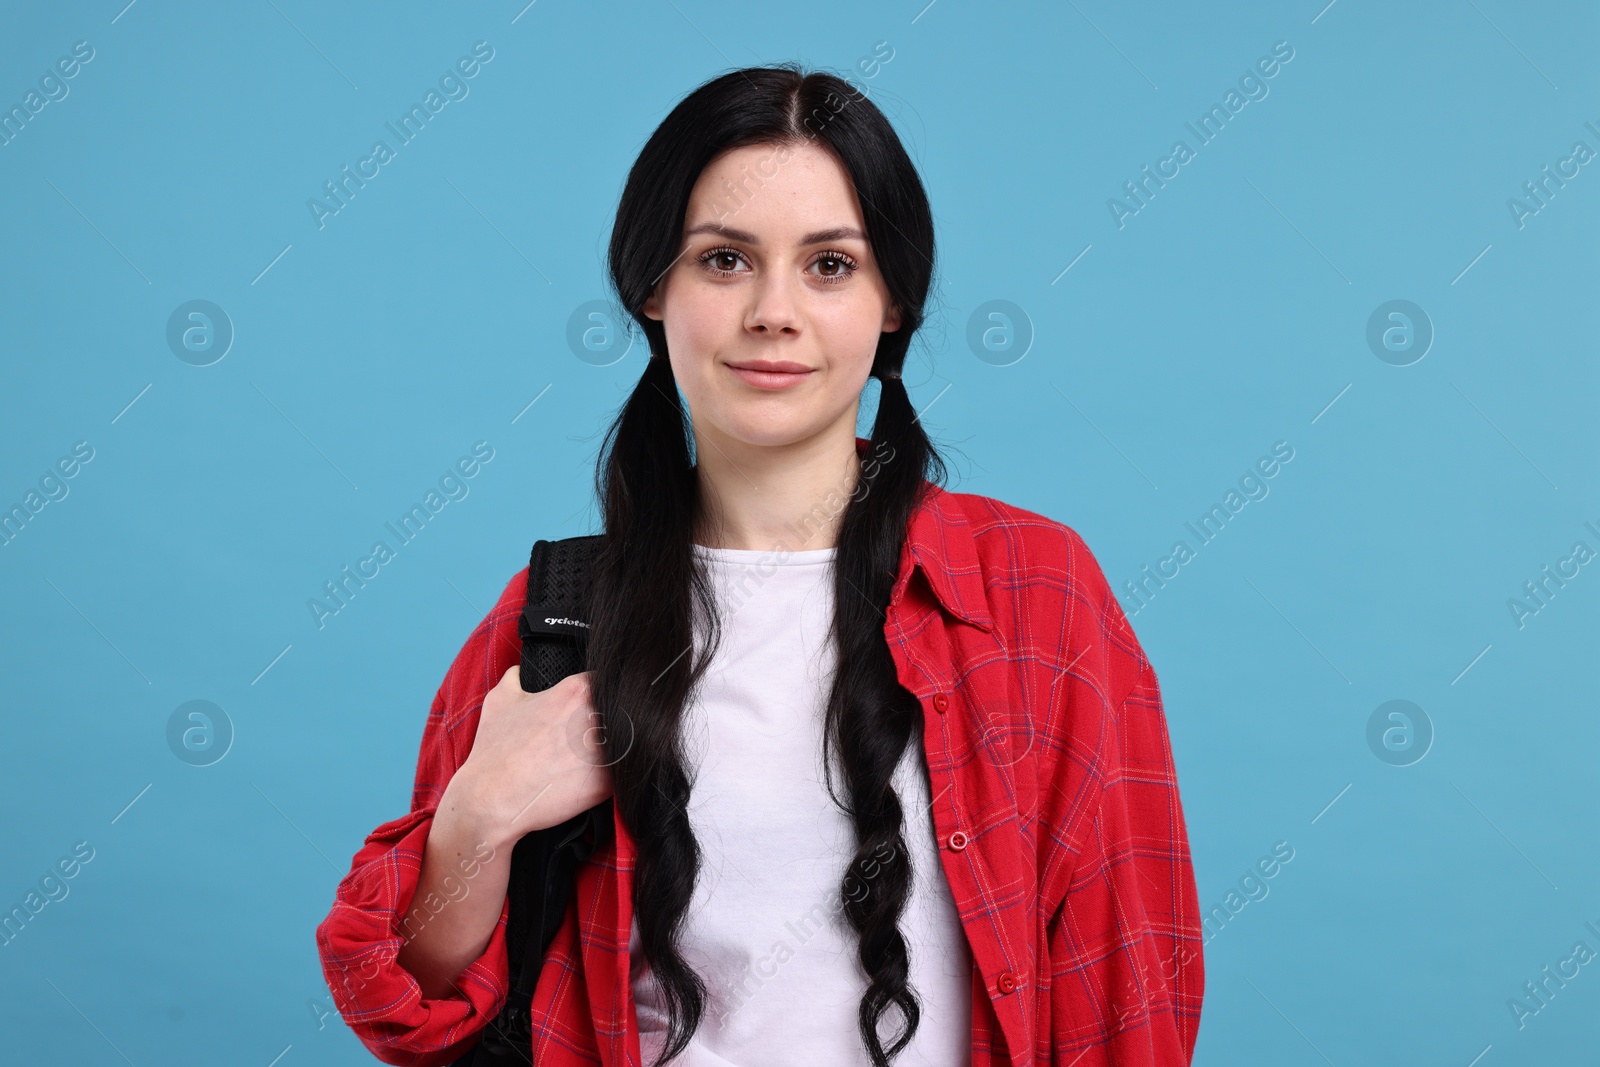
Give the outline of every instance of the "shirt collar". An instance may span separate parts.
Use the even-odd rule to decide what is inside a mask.
[[[908,524],[906,544],[892,595],[892,601],[901,597],[914,569],[921,569],[940,606],[945,612],[987,632],[993,631],[994,622],[987,608],[987,599],[971,523],[953,495],[934,483],[923,481],[924,493]],[[867,439],[856,437],[857,452],[864,457],[870,443]]]

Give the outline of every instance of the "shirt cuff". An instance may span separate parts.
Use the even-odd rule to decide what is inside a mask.
[[[317,941],[325,978],[343,1020],[379,1061],[406,1067],[442,1067],[466,1052],[476,1035],[495,1018],[507,998],[509,966],[505,940],[507,901],[483,953],[466,966],[454,982],[456,991],[446,998],[425,998],[415,977],[396,961],[403,942],[448,901],[413,901],[420,879],[422,860],[434,813],[431,809],[419,809],[375,829],[353,859],[351,870],[338,886],[332,910],[317,930]]]

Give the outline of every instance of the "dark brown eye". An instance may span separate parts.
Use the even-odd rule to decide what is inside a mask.
[[[837,283],[847,279],[857,268],[855,263],[849,256],[836,252],[826,252],[819,255],[812,265],[818,268],[818,278],[825,283]]]
[[[708,250],[699,256],[698,260],[705,269],[714,275],[726,275],[739,272],[737,268],[744,257],[740,252],[730,247],[723,246]]]

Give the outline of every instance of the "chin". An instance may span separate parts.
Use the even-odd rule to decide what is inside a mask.
[[[806,438],[818,431],[809,424],[769,417],[762,417],[758,414],[748,420],[737,420],[722,425],[724,434],[746,445],[757,447],[777,447],[789,445]]]

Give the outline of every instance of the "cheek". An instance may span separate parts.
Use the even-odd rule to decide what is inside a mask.
[[[675,379],[692,412],[707,413],[715,403],[714,371],[716,358],[736,345],[741,320],[729,301],[717,298],[718,294],[707,287],[684,286],[670,296],[663,309],[669,357]]]
[[[710,286],[681,286],[669,300],[664,310],[668,343],[675,362],[681,357],[686,365],[707,361],[737,336],[741,328],[741,312],[728,292]]]
[[[832,353],[851,362],[864,361],[869,365],[876,351],[883,324],[883,308],[879,302],[864,296],[860,299],[821,304],[813,318],[814,325]]]

